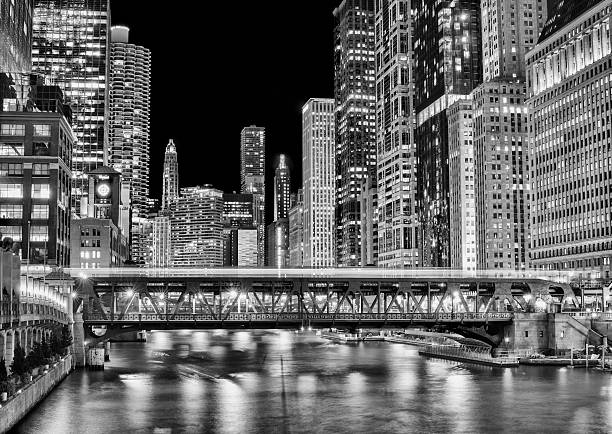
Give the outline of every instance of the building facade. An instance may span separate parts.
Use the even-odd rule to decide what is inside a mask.
[[[173,202],[170,207],[171,244],[173,257],[172,262],[173,267],[223,267],[223,193],[219,190],[213,188],[208,185],[202,186],[181,188],[180,197]]]
[[[358,196],[361,190],[361,185],[367,177],[373,182],[376,178],[375,61],[374,14],[374,0],[344,0],[334,11],[335,22],[334,43],[334,96],[335,102],[336,178],[336,254],[338,266],[359,266],[361,262],[361,213]]]
[[[562,2],[546,24],[535,48],[527,54],[527,69],[528,103],[532,110],[530,143],[529,148],[531,190],[531,251],[533,267],[554,270],[573,269],[586,278],[609,278],[612,253],[612,190],[610,186],[612,166],[611,136],[612,132],[612,81],[609,74],[612,69],[612,36],[610,32],[610,22],[612,18],[612,0]]]
[[[0,72],[23,73],[30,72],[32,64],[32,36],[33,8],[34,0],[25,0],[11,1],[5,0],[0,3]]]
[[[274,185],[274,220],[276,220],[288,217],[288,211],[290,207],[290,195],[291,181],[290,170],[287,162],[287,158],[283,153],[279,157],[279,163],[275,170]]]
[[[286,268],[289,263],[289,223],[288,218],[280,218],[268,225],[267,230],[267,235],[266,239],[267,245],[267,250],[266,255],[267,261],[266,265],[270,267],[279,268]]]
[[[129,43],[129,28],[122,26],[114,26],[111,30],[109,93],[109,147],[108,156],[109,166],[121,173],[122,181],[128,189],[131,218],[130,229],[128,237],[130,249],[130,259],[137,264],[144,264],[146,255],[146,230],[148,210],[150,145],[150,127],[151,55],[149,50],[141,46]]]
[[[87,183],[87,173],[106,163],[108,102],[108,83],[110,28],[110,0],[34,0],[32,63],[32,71],[50,77],[52,83],[60,87],[74,114],[72,125],[77,141],[74,150],[72,162],[72,208],[77,210]]]
[[[479,269],[496,269],[500,268],[522,270],[529,268],[529,209],[530,194],[528,176],[528,109],[526,102],[525,67],[525,56],[534,46],[546,20],[547,6],[544,0],[484,0],[482,4],[483,60],[484,82],[475,89],[472,94],[474,105],[474,141],[476,186],[478,265]]]
[[[3,237],[10,237],[16,242],[21,242],[21,257],[24,263],[68,266],[70,259],[70,216],[71,175],[70,166],[75,138],[70,126],[62,113],[44,112],[22,112],[0,112],[0,231]]]
[[[417,267],[421,265],[419,254],[420,234],[417,208],[416,145],[414,139],[413,84],[412,75],[412,21],[410,0],[381,0],[376,2],[376,65],[377,187],[378,191],[377,264],[382,267],[402,268]]]
[[[296,198],[296,199],[289,211],[289,266],[293,268],[299,268],[304,266],[304,201],[303,190],[299,189]]]
[[[266,233],[265,210],[265,157],[266,153],[265,142],[265,128],[253,125],[243,128],[241,135],[240,169],[241,179],[241,194],[253,194],[254,212],[254,223],[258,231],[258,266],[264,266],[265,262],[265,239]]]
[[[335,266],[336,262],[335,244],[336,240],[335,209],[336,188],[335,169],[335,152],[336,148],[335,137],[334,100],[330,99],[311,98],[302,108],[302,191],[303,203],[298,202],[296,206],[303,207],[303,216],[300,217],[303,239],[295,240],[294,249],[303,248],[303,262],[298,265],[315,268]]]
[[[170,205],[173,202],[179,197],[179,182],[178,161],[177,150],[173,140],[171,138],[166,147],[164,158],[162,196],[161,210],[166,210]]]
[[[253,195],[249,194],[223,193],[223,210],[224,266],[257,267],[257,230],[254,224],[254,216]]]
[[[424,267],[450,267],[450,224],[448,152],[448,119],[447,110],[450,105],[469,94],[482,80],[482,51],[480,17],[480,0],[438,1],[419,0],[411,6],[415,10],[413,39],[414,53],[414,104],[416,115],[415,139],[417,150],[417,197],[422,237],[420,258]]]
[[[85,218],[72,220],[70,240],[71,244],[70,266],[74,268],[112,268],[122,266],[127,259],[129,252],[126,238],[112,220],[107,218],[99,218],[87,217]]]
[[[167,215],[159,215],[151,218],[151,259],[148,266],[158,268],[172,267],[173,265],[171,227],[170,217]]]
[[[455,269],[470,270],[476,270],[477,264],[476,221],[475,186],[476,181],[474,171],[473,114],[471,98],[457,101],[448,108],[449,154],[449,200],[450,222],[450,266]]]

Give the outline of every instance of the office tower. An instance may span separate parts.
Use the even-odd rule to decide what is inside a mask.
[[[279,162],[277,168],[275,169],[274,186],[274,221],[283,218],[287,218],[290,205],[290,183],[291,185],[290,171],[284,154],[279,155]]]
[[[128,190],[131,221],[128,237],[130,249],[130,258],[135,263],[144,265],[146,253],[145,228],[147,224],[149,188],[149,159],[150,136],[149,131],[150,101],[151,57],[149,49],[129,43],[129,28],[121,26],[112,26],[111,34],[109,92],[109,149],[108,156],[109,166],[121,173],[122,181]]]
[[[76,211],[87,184],[87,173],[101,165],[105,164],[107,145],[106,119],[108,115],[107,98],[110,13],[110,2],[106,0],[34,0],[32,71],[45,75],[61,88],[74,113],[72,127],[77,139],[72,160],[72,209]]]
[[[525,64],[525,55],[534,45],[546,19],[546,3],[542,0],[483,0],[482,6],[484,82],[472,92],[473,104],[474,138],[477,221],[476,241],[478,248],[477,260],[479,269],[491,269],[502,268],[519,270],[529,268],[529,205],[530,195],[528,177],[528,107],[526,103]]]
[[[241,133],[241,151],[240,156],[241,172],[241,194],[253,194],[254,212],[254,223],[258,231],[258,266],[264,266],[265,262],[265,234],[266,230],[265,217],[265,128],[252,125],[244,128]]]
[[[70,189],[72,149],[76,140],[69,123],[70,109],[64,105],[62,92],[56,87],[30,83],[31,76],[3,76],[2,97],[1,105],[5,110],[0,113],[0,231],[3,237],[9,237],[21,244],[21,257],[24,262],[60,266],[69,266],[70,256]],[[22,95],[35,96],[35,99],[21,100]]]
[[[166,147],[164,160],[163,173],[163,185],[161,211],[163,211],[168,209],[171,203],[178,199],[179,195],[179,183],[178,162],[176,146],[171,138]]]
[[[368,180],[363,183],[359,197],[360,209],[362,210],[361,229],[361,253],[360,251],[361,263],[364,266],[374,266],[378,265],[378,261],[379,247],[378,243],[379,239],[377,235],[379,226],[378,189],[373,183]]]
[[[267,226],[266,247],[266,265],[270,267],[279,268],[286,268],[289,264],[289,222],[288,218],[281,218],[273,222]]]
[[[33,7],[33,0],[16,0],[4,2],[0,11],[0,72],[23,73],[30,72],[31,68]]]
[[[336,248],[337,266],[359,266],[361,262],[360,230],[362,217],[358,197],[361,190],[361,185],[368,176],[373,183],[376,179],[375,84],[374,0],[344,0],[334,11],[335,22],[334,65],[335,71],[334,94],[335,98],[336,182]]]
[[[151,218],[152,229],[151,256],[151,260],[148,266],[158,268],[163,268],[172,267],[173,263],[171,236],[171,226],[170,217],[167,215],[159,215]]]
[[[612,253],[612,206],[610,185],[612,153],[611,149],[612,83],[609,77],[612,66],[612,41],[610,31],[612,0],[561,2],[546,24],[535,48],[527,54],[527,79],[532,132],[529,145],[531,196],[531,248],[532,266],[550,270],[574,270],[588,278],[609,278]]]
[[[223,228],[224,246],[223,250],[224,266],[243,267],[257,267],[257,230],[254,224],[254,218],[253,195],[249,194],[223,193]]]
[[[413,89],[412,70],[412,22],[410,0],[381,0],[376,3],[376,86],[377,158],[378,170],[377,181],[378,195],[377,260],[379,266],[397,268],[422,266],[419,256],[419,224],[416,195],[417,191],[417,170],[416,147],[414,139]]]
[[[466,99],[458,100],[448,108],[449,160],[449,200],[450,222],[450,267],[455,269],[470,270],[475,270],[477,266],[476,221],[474,161],[473,128],[473,119],[472,100],[466,97]]]
[[[415,139],[417,148],[417,202],[422,235],[421,258],[422,265],[428,267],[450,267],[450,217],[449,213],[448,128],[447,108],[453,103],[469,94],[482,80],[482,52],[480,18],[480,0],[438,1],[419,0],[411,7],[415,11],[413,36],[414,56],[414,104],[416,115]]]
[[[304,265],[304,201],[303,190],[299,189],[296,198],[289,211],[289,267],[299,268]]]
[[[336,263],[335,245],[336,239],[335,210],[336,187],[335,172],[335,153],[336,147],[335,136],[334,99],[311,98],[302,108],[302,192],[303,202],[297,206],[303,207],[303,240],[294,245],[294,249],[303,243],[303,262],[295,265],[317,268],[322,267],[333,267]]]
[[[209,185],[182,188],[179,197],[170,205],[171,243],[173,256],[172,263],[174,267],[223,267],[223,226],[222,222],[223,210],[223,193],[219,190],[213,188]]]

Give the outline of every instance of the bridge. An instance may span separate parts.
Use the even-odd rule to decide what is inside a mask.
[[[210,328],[267,328],[344,327],[354,329],[364,327],[408,327],[412,325],[440,325],[478,327],[496,325],[502,326],[512,321],[515,312],[550,311],[567,307],[577,307],[578,302],[569,285],[569,276],[558,273],[552,274],[536,272],[491,271],[473,272],[439,269],[397,270],[360,268],[318,269],[159,269],[120,268],[116,269],[76,269],[64,270],[77,279],[76,285],[84,326],[89,330],[104,327],[107,331],[106,337],[128,329]]]

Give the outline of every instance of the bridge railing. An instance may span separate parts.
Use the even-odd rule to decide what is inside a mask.
[[[209,314],[170,314],[138,313],[107,315],[89,313],[84,316],[84,320],[91,323],[102,322],[114,322],[118,323],[127,322],[131,323],[150,322],[260,322],[339,321],[438,321],[443,322],[452,321],[456,322],[467,321],[484,321],[489,320],[500,321],[507,321],[513,318],[513,313],[502,312],[498,313],[440,313],[436,314],[418,313],[396,313],[380,314],[358,313],[319,314],[295,313],[232,313],[220,316]]]
[[[612,312],[566,312],[571,316],[578,319],[592,319],[608,321],[612,321]]]

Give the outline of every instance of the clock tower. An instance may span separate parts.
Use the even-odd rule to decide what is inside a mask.
[[[121,178],[120,173],[109,167],[102,166],[88,173],[88,186],[87,203],[86,207],[87,211],[87,216],[100,219],[110,219],[115,225],[119,226],[120,222],[121,190]]]

